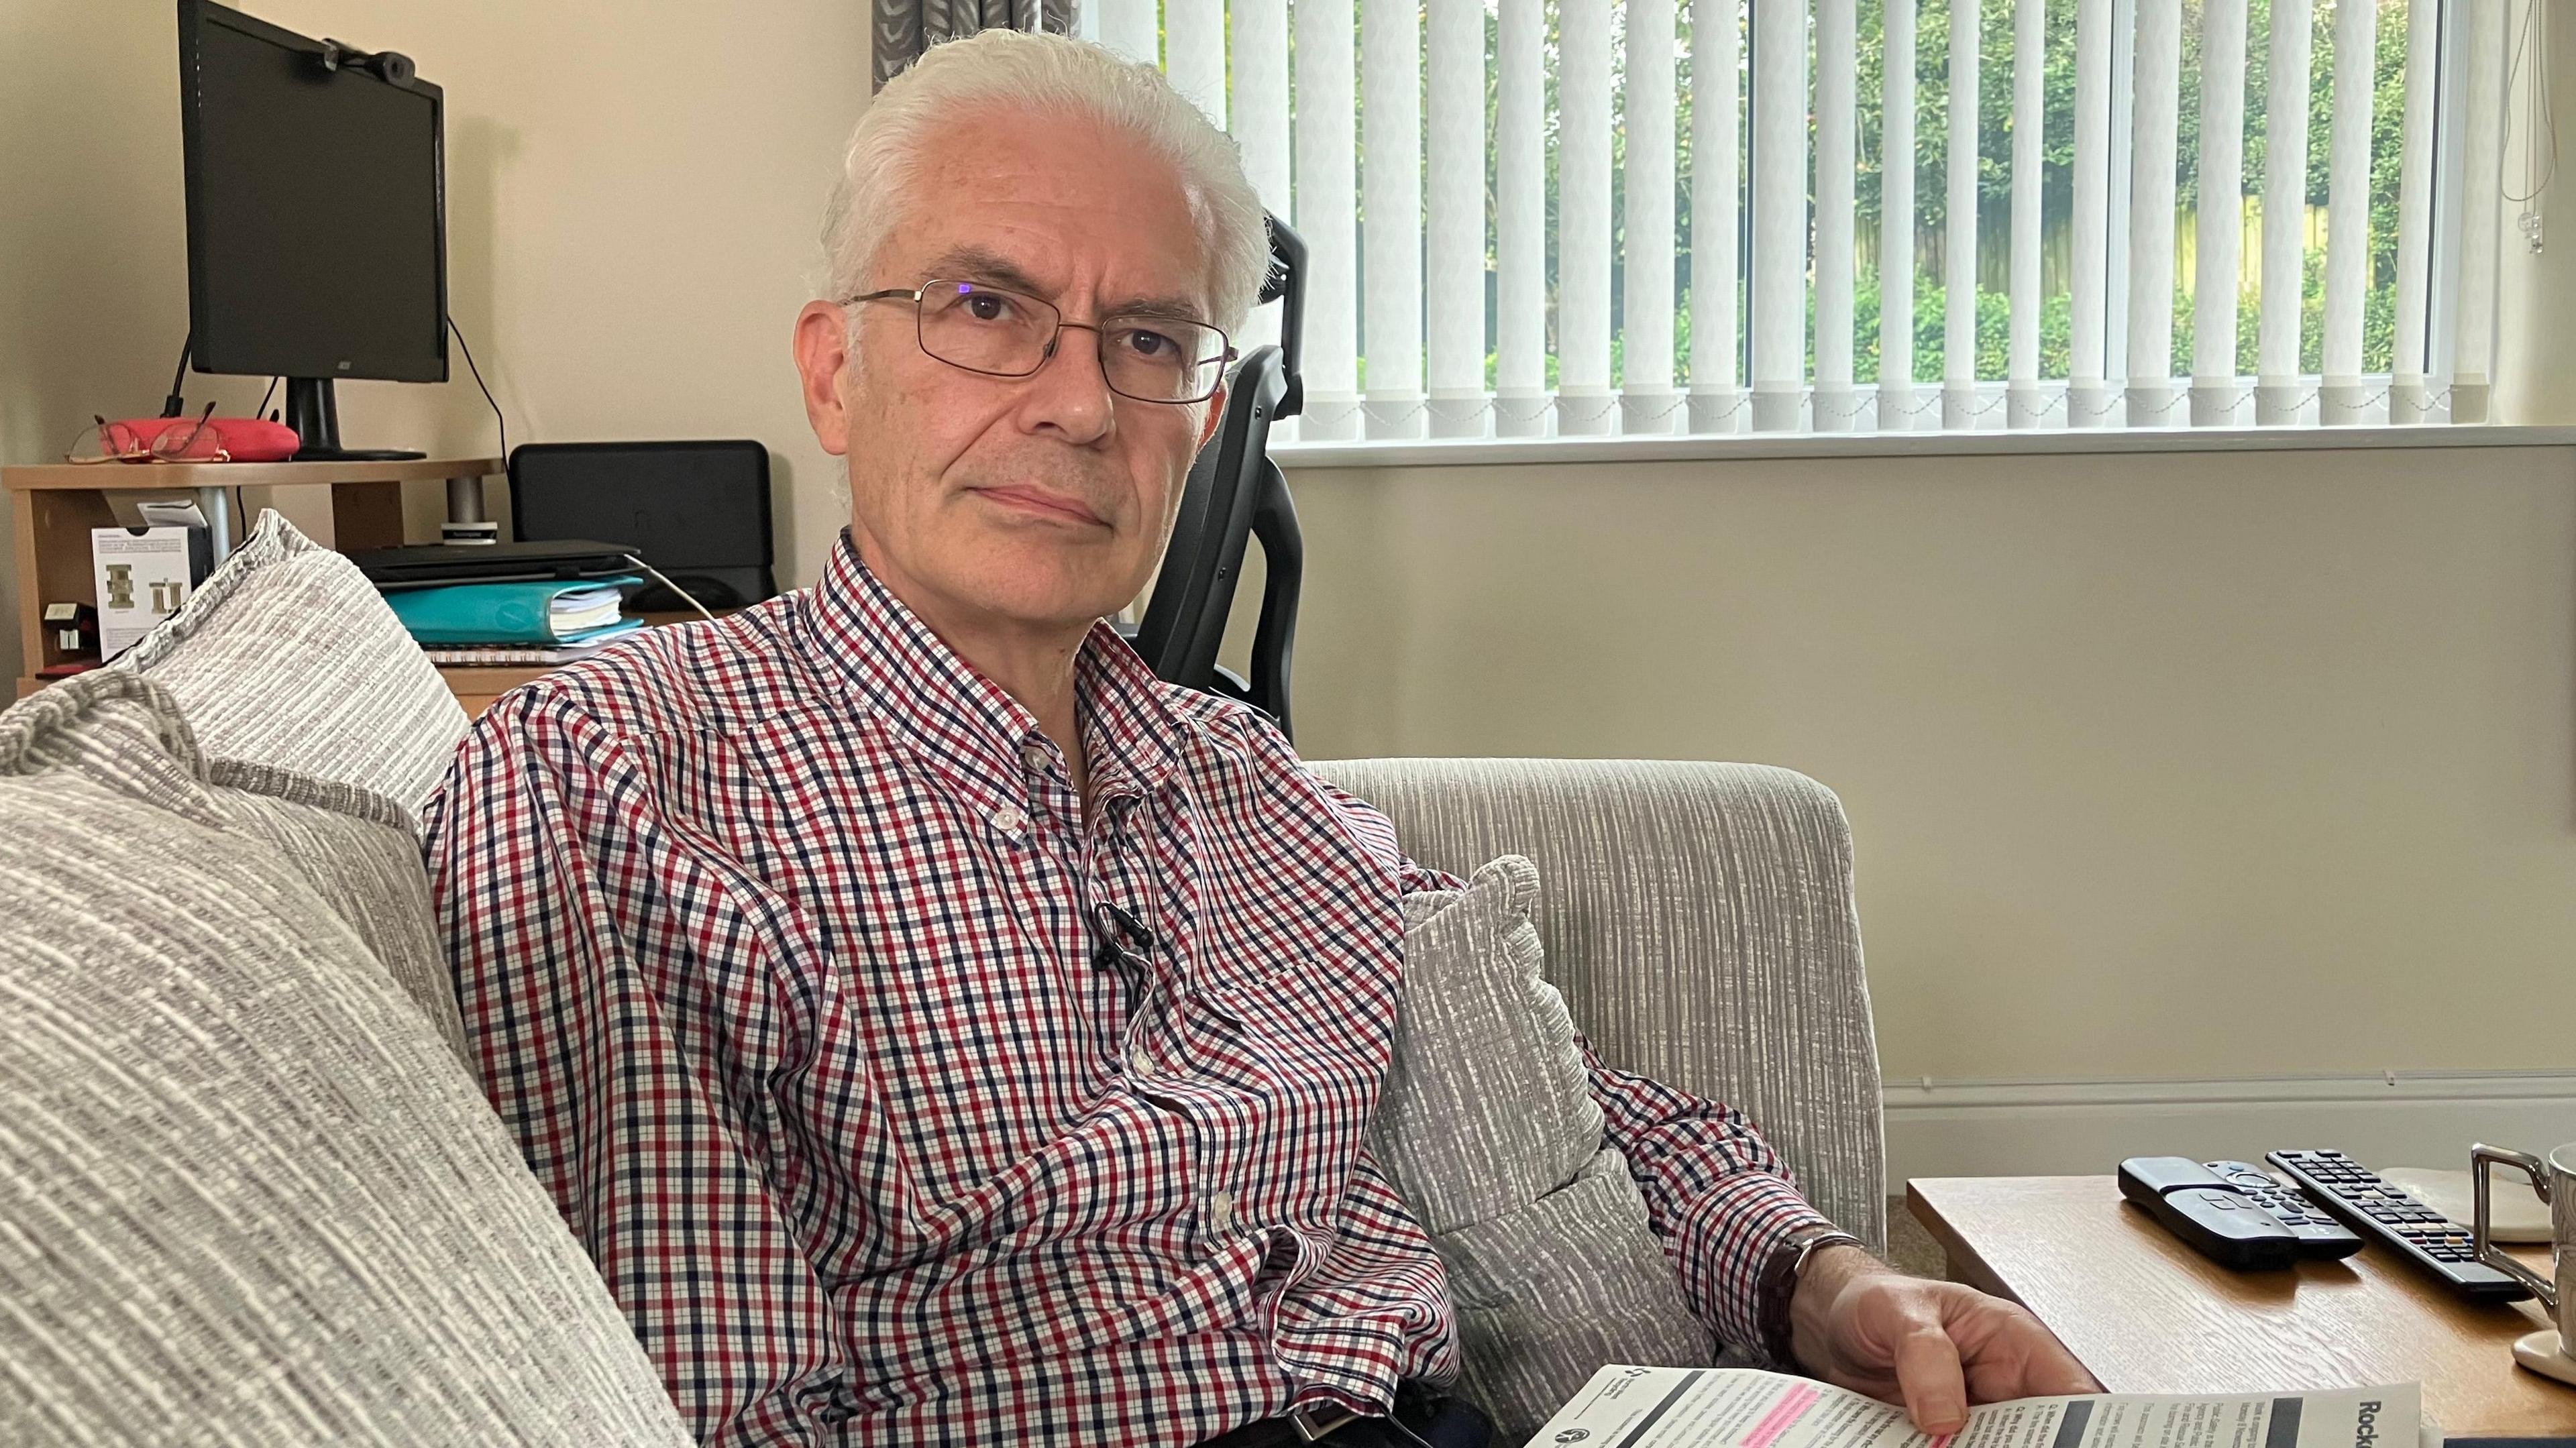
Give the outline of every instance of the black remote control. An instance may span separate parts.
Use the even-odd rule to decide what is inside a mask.
[[[2189,1157],[2131,1158],[2119,1164],[2118,1181],[2122,1193],[2183,1242],[2222,1265],[2237,1270],[2288,1268],[2299,1258],[2299,1239],[2291,1228],[2251,1201],[2235,1186]]]
[[[2236,1187],[2246,1198],[2273,1215],[2292,1231],[2299,1241],[2298,1255],[2304,1260],[2337,1260],[2362,1251],[2365,1239],[2321,1212],[2301,1194],[2253,1164],[2237,1161],[2211,1161],[2204,1164],[2210,1171]]]
[[[2475,1259],[2469,1229],[2453,1223],[2339,1151],[2326,1150],[2279,1150],[2267,1153],[2267,1160],[2301,1187],[2325,1211],[2471,1298],[2500,1301],[2520,1299],[2530,1294],[2519,1281]]]

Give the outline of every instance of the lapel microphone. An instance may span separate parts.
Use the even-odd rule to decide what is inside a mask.
[[[1115,903],[1099,902],[1093,908],[1092,931],[1095,940],[1092,963],[1097,970],[1129,965],[1143,967],[1157,946],[1155,934],[1133,914]]]

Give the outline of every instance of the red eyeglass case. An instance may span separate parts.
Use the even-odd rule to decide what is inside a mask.
[[[253,462],[289,461],[302,445],[299,435],[282,423],[254,417],[211,417],[201,420],[185,416],[174,418],[138,418],[105,423],[101,429],[102,441],[115,440],[116,450],[123,450],[123,439],[131,438],[133,449],[151,450],[163,435],[169,434],[171,448],[186,443],[175,455],[180,460],[196,457],[212,459],[218,450],[232,461]]]

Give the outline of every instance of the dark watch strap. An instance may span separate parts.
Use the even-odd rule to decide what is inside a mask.
[[[1769,1257],[1758,1284],[1759,1319],[1764,1349],[1776,1367],[1793,1370],[1798,1366],[1794,1353],[1791,1311],[1803,1265],[1814,1251],[1832,1245],[1865,1246],[1858,1237],[1828,1225],[1816,1225],[1794,1231]]]

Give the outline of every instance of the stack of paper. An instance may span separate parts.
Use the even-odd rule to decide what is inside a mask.
[[[2441,1441],[2420,1419],[2420,1388],[2414,1384],[2263,1394],[2200,1395],[2133,1394],[2032,1398],[1975,1406],[1960,1433],[1935,1437],[1917,1431],[1903,1409],[1814,1381],[1759,1370],[1605,1367],[1529,1441],[1529,1448],[1581,1443],[1590,1448],[2256,1448],[2426,1448]]]

